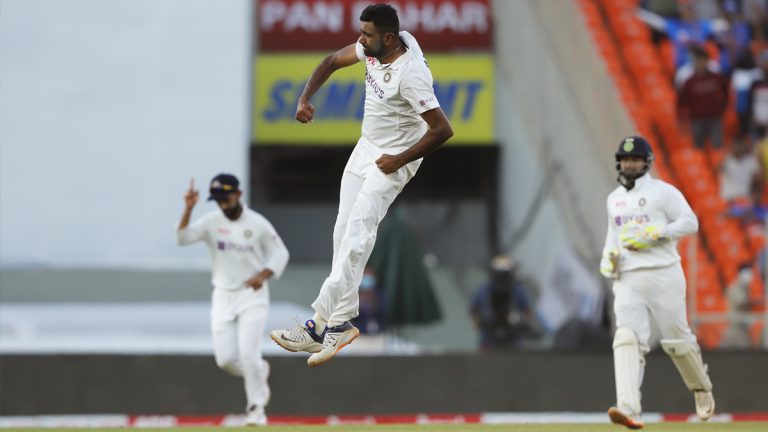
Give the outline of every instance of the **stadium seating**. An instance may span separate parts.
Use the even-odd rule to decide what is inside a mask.
[[[698,215],[701,227],[695,247],[696,275],[692,278],[687,249],[688,242],[682,242],[680,247],[686,271],[695,291],[695,313],[725,313],[727,309],[724,294],[725,286],[735,279],[739,268],[744,262],[752,262],[765,243],[764,233],[746,234],[737,222],[722,217],[728,206],[719,196],[716,168],[725,156],[725,150],[698,150],[694,148],[690,134],[680,128],[677,118],[675,89],[672,84],[674,71],[674,54],[670,41],[662,40],[657,46],[653,43],[650,29],[635,15],[639,0],[577,0],[586,24],[613,80],[622,101],[640,133],[650,136],[657,158],[655,163],[657,176],[675,185],[683,192]],[[702,345],[709,348],[718,347],[725,328],[725,323],[706,321],[695,327]],[[725,121],[726,133],[734,133],[738,125],[734,110],[730,109]],[[716,59],[718,47],[709,42],[705,48]],[[762,283],[757,276],[753,292],[762,295]]]

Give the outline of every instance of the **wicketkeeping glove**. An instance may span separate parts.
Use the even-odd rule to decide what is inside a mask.
[[[657,226],[648,226],[642,227],[635,225],[627,225],[622,231],[620,235],[620,240],[622,247],[632,251],[642,251],[659,244],[667,240],[663,235],[662,231]]]
[[[607,278],[614,279],[618,279],[619,275],[619,252],[616,248],[611,250],[606,250],[602,258],[601,257],[600,270],[601,274]]]

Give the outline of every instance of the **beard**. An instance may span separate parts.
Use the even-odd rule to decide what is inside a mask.
[[[621,176],[628,180],[635,180],[644,175],[648,170],[647,166],[643,166],[645,167],[639,169],[625,170],[621,170],[620,173]]]
[[[380,44],[378,48],[378,49],[375,50],[370,47],[368,47],[364,46],[364,54],[368,57],[377,57],[382,54],[383,48],[383,44]]]
[[[634,170],[630,170],[632,171],[622,171],[620,172],[621,176],[628,180],[634,180],[640,177],[642,173],[641,174],[641,171]]]
[[[225,216],[229,219],[233,221],[238,219],[242,212],[242,206],[239,202],[237,205],[231,208],[225,209],[227,210],[222,210]]]

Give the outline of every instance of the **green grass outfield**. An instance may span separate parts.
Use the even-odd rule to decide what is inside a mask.
[[[195,427],[153,428],[137,428],[142,432],[163,432],[178,431],[201,432],[220,432],[224,431],[251,432],[262,430],[266,432],[351,432],[355,431],[396,432],[538,432],[596,432],[611,431],[616,432],[630,430],[620,426],[609,424],[520,424],[498,425],[462,424],[460,425],[351,425],[329,426],[324,425],[300,426],[269,426],[265,428]],[[738,432],[768,432],[768,422],[734,422],[732,423],[648,423],[642,431],[654,432],[701,431]],[[48,432],[87,432],[114,431],[118,429],[98,428],[75,429],[51,428],[23,428],[19,429],[3,428],[1,432],[17,430],[27,432],[35,431]]]

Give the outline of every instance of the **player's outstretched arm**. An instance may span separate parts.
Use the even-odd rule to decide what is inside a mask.
[[[185,207],[179,224],[177,230],[182,230],[186,228],[189,224],[191,216],[192,211],[197,202],[199,198],[199,192],[194,187],[194,177],[190,181],[188,190],[185,192],[184,197]]]
[[[413,146],[399,154],[395,155],[384,154],[380,158],[376,160],[377,167],[386,174],[392,173],[408,163],[423,157],[427,155],[436,149],[446,141],[453,136],[453,131],[449,121],[440,107],[421,113],[421,117],[428,123],[429,129],[425,135]]]
[[[356,49],[356,44],[351,44],[347,46],[323,59],[317,67],[312,72],[298,101],[297,109],[295,118],[298,122],[305,123],[311,122],[314,116],[315,108],[310,101],[312,97],[316,92],[336,70],[356,63],[360,60],[357,56]]]

